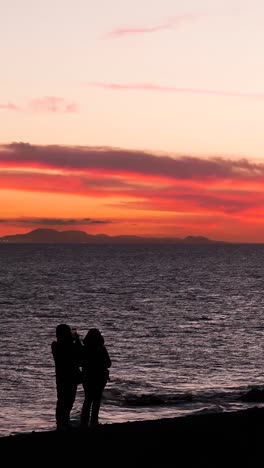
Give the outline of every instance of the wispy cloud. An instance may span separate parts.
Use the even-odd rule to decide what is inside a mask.
[[[150,83],[130,83],[126,84],[122,83],[104,82],[99,81],[97,82],[92,82],[88,83],[89,86],[103,89],[107,90],[118,91],[148,91],[157,92],[178,93],[191,94],[212,95],[221,97],[240,98],[259,99],[264,100],[264,93],[259,93],[241,92],[201,88],[180,87],[159,85]]]
[[[16,111],[20,111],[21,110],[19,106],[11,102],[6,102],[8,103],[0,103],[0,110]]]
[[[108,38],[110,39],[122,37],[130,35],[151,34],[163,31],[168,30],[174,29],[178,27],[183,23],[196,19],[198,15],[190,14],[183,14],[185,15],[180,15],[172,17],[165,21],[161,23],[155,25],[139,26],[129,26],[116,28],[104,35],[103,38],[107,39]]]
[[[4,218],[0,219],[0,223],[12,224],[26,226],[70,226],[68,227],[75,226],[100,225],[110,224],[113,221],[109,220],[101,220],[89,218],[75,219],[69,218],[71,219],[59,218],[39,218],[35,217],[31,218],[25,218]]]
[[[45,96],[45,97],[34,99],[30,101],[28,107],[33,112],[38,112],[59,113],[73,113],[78,111],[78,107],[77,103],[68,101],[63,98],[54,96]]]
[[[69,101],[61,97],[51,96],[46,96],[38,98],[32,99],[25,103],[19,105],[15,103],[11,102],[4,103],[0,103],[0,110],[11,111],[20,111],[28,113],[49,113],[70,114],[78,112],[78,104],[75,102]]]

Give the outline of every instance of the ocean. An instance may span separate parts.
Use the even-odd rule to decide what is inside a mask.
[[[55,338],[55,328],[60,323],[67,323],[77,329],[82,338],[91,327],[98,327],[102,332],[112,361],[111,380],[107,385],[100,413],[100,422],[107,423],[162,418],[204,412],[229,411],[251,406],[240,398],[250,388],[262,388],[264,381],[264,245],[143,245],[101,246],[77,245],[14,245],[2,244],[0,250],[0,434],[55,429],[55,415],[56,393],[51,343]],[[81,385],[72,414],[73,423],[78,424],[83,395]]]

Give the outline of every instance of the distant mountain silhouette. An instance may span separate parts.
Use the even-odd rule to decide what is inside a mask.
[[[82,231],[76,230],[59,231],[52,229],[37,229],[24,234],[8,235],[0,238],[0,243],[26,243],[30,244],[35,243],[48,243],[61,244],[65,243],[80,244],[150,244],[224,244],[224,241],[217,241],[211,240],[205,237],[195,236],[188,236],[182,239],[180,238],[176,238],[162,237],[164,238],[150,237],[152,238],[129,235],[109,236],[105,234],[92,235]]]

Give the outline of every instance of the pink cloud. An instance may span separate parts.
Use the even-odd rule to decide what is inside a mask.
[[[17,105],[11,102],[6,102],[8,103],[0,103],[0,110],[6,110],[15,111],[19,111],[20,109]]]
[[[104,38],[114,38],[121,37],[129,35],[142,34],[149,34],[167,30],[173,29],[181,24],[181,23],[189,21],[196,17],[195,15],[191,14],[186,14],[184,15],[179,15],[170,19],[163,23],[152,26],[145,26],[137,27],[139,26],[131,27],[126,27],[116,28],[111,31],[104,36]]]
[[[44,97],[32,99],[27,103],[23,105],[19,105],[12,102],[0,103],[0,110],[19,111],[25,112],[46,113],[74,113],[78,112],[78,104],[74,102],[68,101],[64,98],[53,96],[44,96]]]
[[[130,83],[126,84],[109,82],[92,82],[87,84],[90,86],[100,88],[108,90],[125,91],[145,91],[168,92],[176,93],[197,94],[203,94],[219,96],[228,97],[248,98],[253,99],[264,99],[264,93],[258,93],[242,92],[219,90],[198,88],[180,87],[158,85],[149,83]]]
[[[66,113],[73,113],[78,112],[79,108],[78,104],[73,102],[71,103],[70,103],[66,105],[66,110],[65,108]]]
[[[62,113],[72,113],[77,112],[78,108],[77,104],[73,102],[67,102],[64,98],[53,96],[46,96],[41,98],[31,100],[29,104],[29,109],[34,112],[39,112]]]

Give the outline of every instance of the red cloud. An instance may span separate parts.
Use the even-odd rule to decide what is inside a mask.
[[[219,216],[225,216],[230,219],[234,217],[246,216],[247,218],[259,216],[263,212],[264,200],[264,164],[251,162],[247,160],[230,160],[226,158],[210,158],[205,159],[189,156],[159,156],[145,152],[124,150],[112,148],[41,146],[20,143],[0,146],[0,188],[36,192],[65,193],[100,198],[102,203],[109,203],[113,196],[120,198],[119,208],[150,211],[161,211]]]
[[[256,211],[263,212],[264,200],[264,191],[261,186],[259,190],[242,192],[243,180],[241,182],[241,189],[239,193],[226,190],[224,192],[212,190],[211,185],[206,182],[199,187],[190,179],[182,186],[176,181],[169,186],[162,187],[158,184],[146,185],[146,180],[142,179],[136,184],[131,181],[129,176],[121,180],[115,177],[105,177],[102,173],[88,177],[78,174],[54,174],[17,171],[0,171],[0,189],[19,190],[29,192],[56,193],[78,195],[99,198],[106,201],[114,196],[120,199],[117,207],[127,210],[162,211],[182,213],[199,213],[205,215],[225,215],[229,217],[245,215],[249,218],[251,216],[255,217]],[[134,201],[130,202],[132,197]]]
[[[183,15],[179,15],[168,20],[164,22],[153,26],[133,27],[126,27],[116,28],[111,31],[104,36],[104,38],[114,38],[121,37],[129,35],[148,34],[159,32],[161,31],[173,29],[181,24],[181,23],[189,21],[195,18],[196,16],[192,14],[187,14]]]
[[[100,88],[108,90],[125,91],[145,91],[168,92],[176,93],[195,94],[200,94],[213,95],[217,96],[242,98],[259,99],[264,99],[264,93],[257,93],[239,92],[220,90],[207,89],[197,88],[191,88],[168,86],[159,85],[148,83],[133,83],[123,84],[110,82],[92,82],[87,84],[90,86]]]

